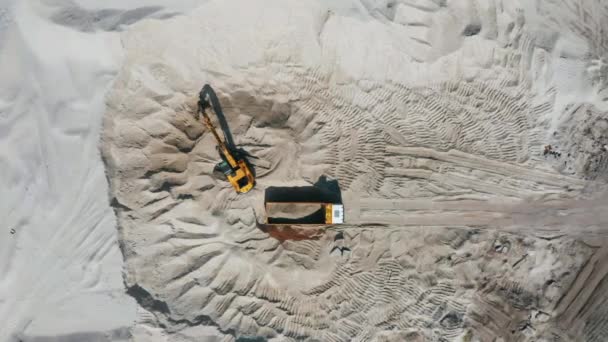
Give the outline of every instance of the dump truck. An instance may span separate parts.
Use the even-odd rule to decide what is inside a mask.
[[[266,216],[266,224],[278,224],[319,225],[327,225],[340,224],[344,223],[344,208],[342,204],[332,203],[306,202],[265,202]]]
[[[340,224],[344,223],[344,209],[337,181],[330,181],[325,178],[321,178],[318,182],[311,186],[302,186],[282,187],[272,186],[265,189],[265,196],[264,203],[266,214],[266,218],[265,223],[269,225],[327,225]]]

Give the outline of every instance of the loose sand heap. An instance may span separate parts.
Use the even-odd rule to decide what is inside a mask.
[[[277,341],[608,341],[608,299],[605,197],[597,194],[608,178],[608,89],[606,57],[608,53],[608,5],[599,0],[554,2],[550,1],[375,1],[349,2],[232,0],[207,2],[192,13],[162,21],[141,21],[121,36],[126,60],[108,96],[102,147],[117,217],[129,291],[144,309],[133,332],[137,340],[198,341],[235,341],[242,337],[261,337]],[[329,229],[319,240],[277,240],[261,230],[265,187],[314,184],[323,174],[338,181],[344,198],[346,224]],[[204,83],[210,83],[218,94],[237,144],[257,158],[257,187],[248,194],[238,196],[226,181],[212,176],[218,157],[212,135],[193,119],[197,92]]]
[[[275,203],[270,203],[266,205],[266,215],[271,217],[291,219],[301,219],[307,216],[312,215],[319,211],[325,208],[318,204],[309,204]]]

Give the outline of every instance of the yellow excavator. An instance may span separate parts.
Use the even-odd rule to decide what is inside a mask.
[[[198,120],[201,116],[204,125],[206,125],[213,135],[217,143],[218,152],[222,160],[214,168],[223,174],[238,193],[246,193],[250,191],[255,184],[254,176],[245,158],[245,154],[236,148],[233,141],[226,121],[220,106],[218,98],[212,88],[207,84],[205,84],[199,94],[198,111],[201,115],[196,117]],[[209,116],[208,111],[210,107],[217,117],[224,136],[224,140],[219,136]]]

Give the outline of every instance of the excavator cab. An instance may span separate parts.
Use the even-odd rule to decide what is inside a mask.
[[[215,169],[222,173],[225,176],[231,175],[235,173],[227,162],[222,160],[217,165],[216,163]]]
[[[203,122],[209,129],[213,135],[217,143],[218,152],[222,160],[214,168],[222,173],[238,193],[245,193],[251,190],[255,183],[255,179],[243,154],[238,151],[229,137],[228,127],[216,95],[212,88],[207,83],[202,89],[199,95],[198,109]],[[224,139],[219,136],[209,116],[208,111],[211,108],[216,115],[222,128]]]

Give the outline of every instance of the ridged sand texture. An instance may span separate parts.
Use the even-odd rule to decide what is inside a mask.
[[[606,232],[605,199],[590,199],[588,183],[605,184],[608,160],[601,147],[608,142],[606,71],[602,57],[607,55],[608,7],[599,1],[544,2],[519,8],[513,1],[409,1],[328,7],[322,2],[270,1],[262,6],[244,1],[210,2],[189,15],[158,22],[142,22],[123,35],[126,62],[110,92],[104,126],[103,150],[126,263],[126,285],[145,310],[140,326],[163,328],[166,334],[195,335],[201,325],[212,327],[218,341],[233,341],[246,335],[286,341],[607,341],[608,321],[605,314]],[[263,188],[314,183],[322,174],[338,180],[344,196],[347,224],[329,231],[319,240],[279,242],[256,227],[263,219]],[[225,180],[213,178],[213,166],[218,159],[213,138],[193,117],[197,90],[210,82],[218,94],[237,144],[256,157],[257,185],[251,193],[238,196]],[[551,144],[563,156],[543,155],[544,146]]]

